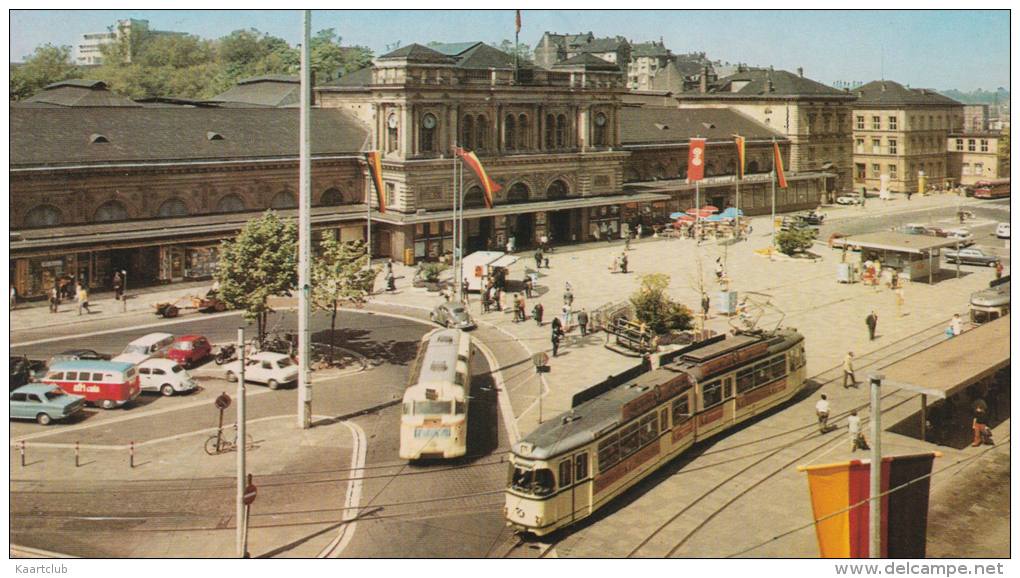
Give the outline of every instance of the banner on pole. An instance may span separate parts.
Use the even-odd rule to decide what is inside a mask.
[[[773,141],[774,155],[774,162],[778,184],[779,188],[785,189],[788,188],[788,184],[785,175],[782,158],[778,142]]]
[[[455,147],[455,154],[463,160],[472,170],[482,184],[484,200],[487,208],[491,209],[493,206],[493,194],[501,190],[501,186],[493,181],[487,174],[481,163],[475,154],[460,147]]]
[[[745,138],[739,135],[734,135],[737,152],[737,177],[740,181],[744,178],[745,168]]]
[[[689,146],[688,169],[687,174],[688,181],[698,181],[703,179],[704,175],[705,151],[706,139],[702,138],[691,138]]]
[[[385,193],[381,173],[381,156],[379,151],[370,151],[365,154],[371,178],[377,194],[377,202],[379,213],[386,213],[386,204]]]

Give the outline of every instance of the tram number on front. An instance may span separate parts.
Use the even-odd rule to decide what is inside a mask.
[[[451,436],[451,432],[450,428],[417,428],[414,436],[416,439],[429,438],[448,438]]]

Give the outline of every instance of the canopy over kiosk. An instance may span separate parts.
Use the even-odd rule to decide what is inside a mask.
[[[959,247],[959,241],[954,239],[935,237],[924,235],[911,235],[895,232],[878,232],[847,237],[844,242],[846,246],[861,248],[861,261],[879,259],[883,267],[891,267],[899,270],[901,275],[912,281],[926,280],[932,284],[934,276],[940,271],[940,249],[947,247]]]
[[[927,410],[927,400],[929,396],[939,399],[949,398],[961,390],[994,375],[998,371],[1010,365],[1010,334],[1009,317],[1004,317],[977,327],[929,348],[887,367],[882,371],[884,375],[883,384],[921,393],[921,411],[922,439]]]

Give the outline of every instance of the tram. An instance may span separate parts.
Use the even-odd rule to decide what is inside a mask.
[[[791,328],[772,331],[718,336],[685,350],[658,369],[648,370],[585,401],[583,393],[575,397],[574,408],[543,424],[511,448],[509,485],[505,495],[504,515],[508,526],[540,537],[584,519],[697,442],[723,432],[748,419],[792,398],[804,387],[806,362],[803,336]],[[604,390],[604,383],[589,390]]]
[[[423,338],[403,397],[400,433],[399,458],[411,460],[460,457],[466,454],[468,415],[470,392],[472,345],[470,336],[457,329],[441,329],[429,333]]]
[[[1008,314],[1010,306],[1010,284],[1008,276],[999,280],[991,282],[989,288],[972,293],[970,299],[970,321],[976,325],[992,321]]]

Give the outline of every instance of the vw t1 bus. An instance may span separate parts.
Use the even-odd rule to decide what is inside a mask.
[[[54,363],[48,370],[41,382],[58,386],[67,393],[84,397],[87,403],[107,409],[124,406],[138,397],[141,391],[137,370],[133,363],[126,362],[91,360],[68,360]]]

